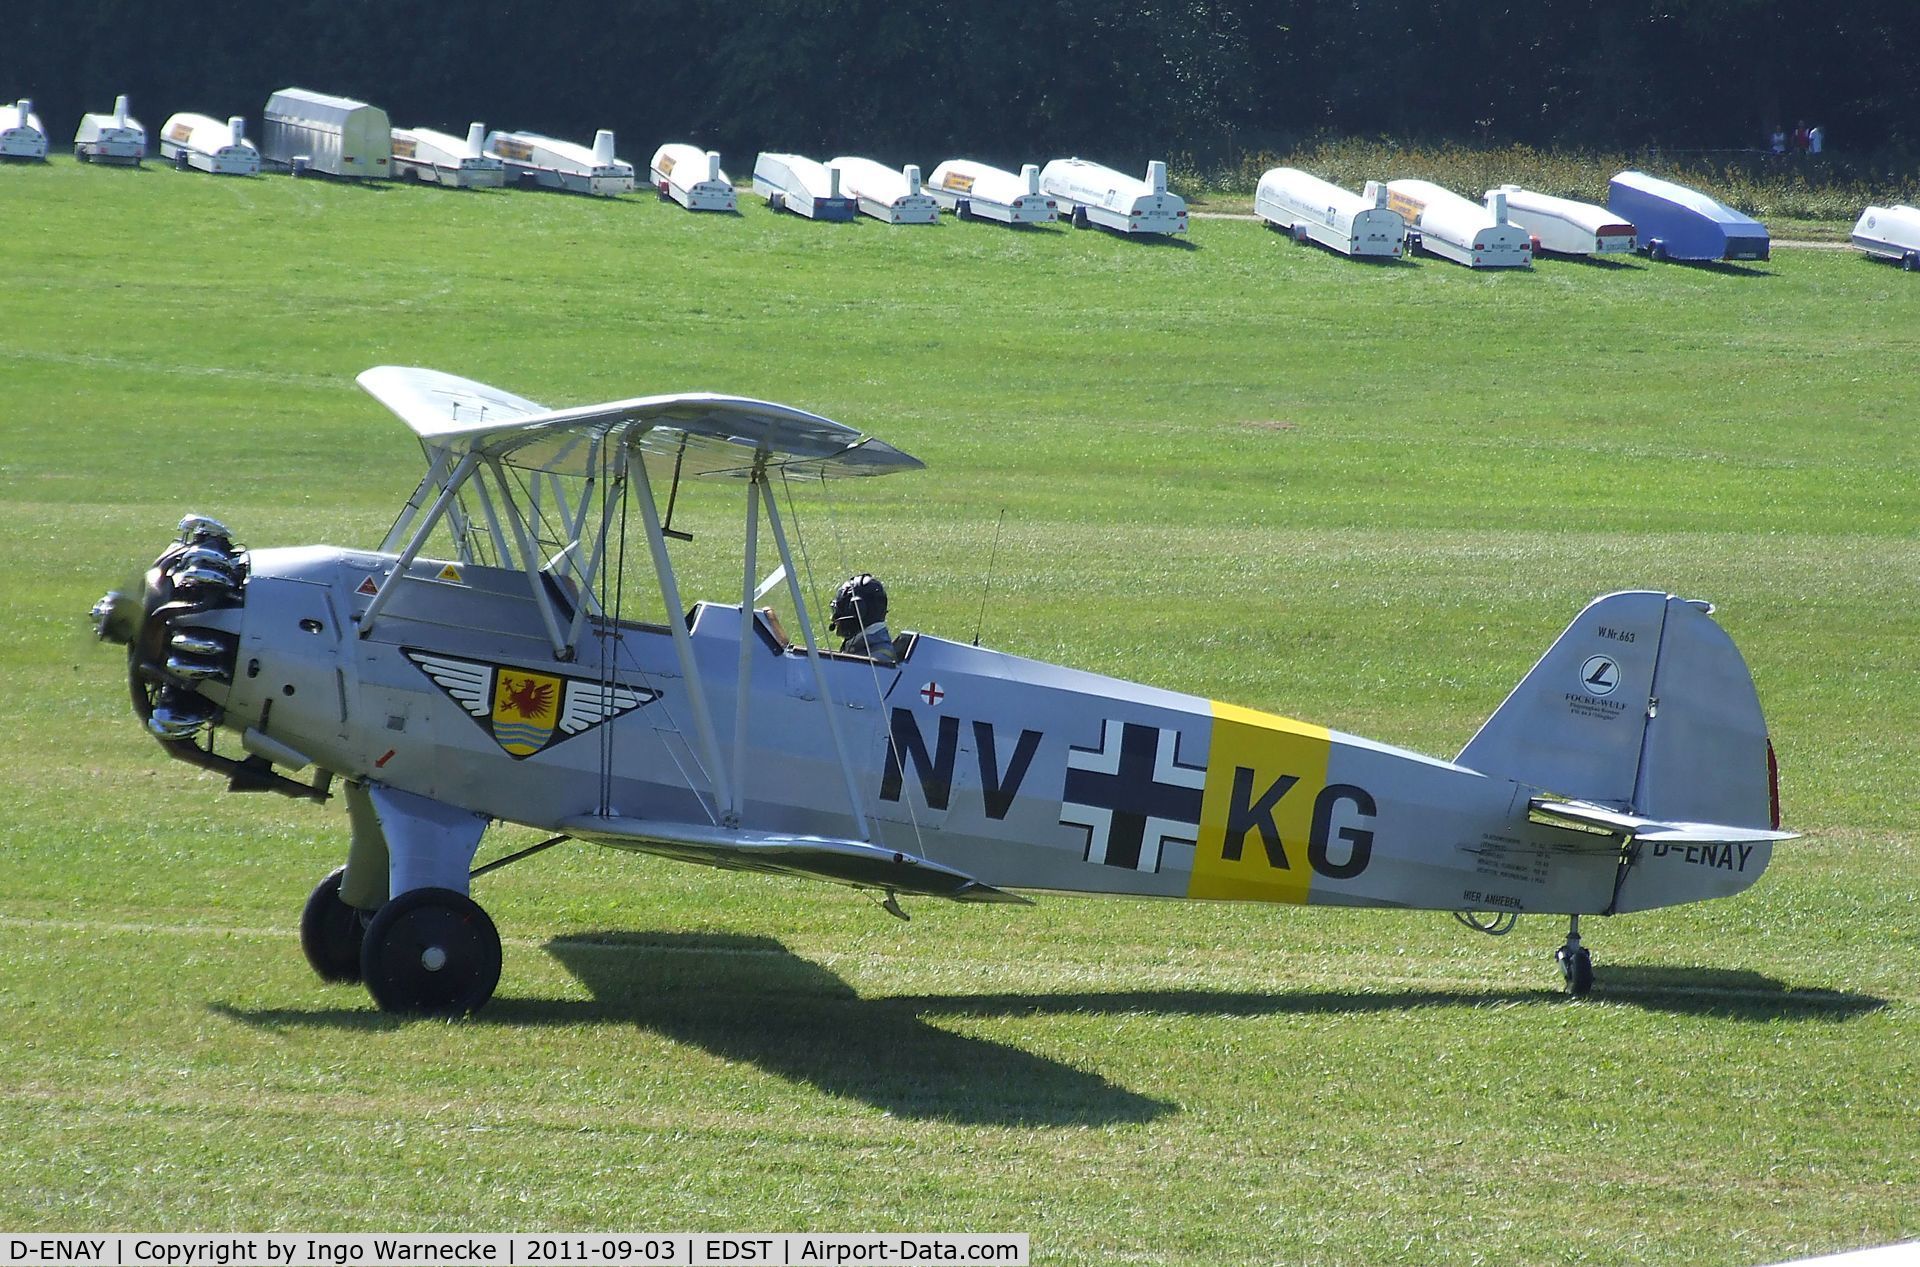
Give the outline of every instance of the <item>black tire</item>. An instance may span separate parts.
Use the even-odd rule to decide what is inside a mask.
[[[1076,229],[1085,229],[1089,227],[1089,221],[1085,206],[1075,206],[1071,212],[1071,226]]]
[[[339,888],[346,868],[340,867],[332,872],[316,886],[307,901],[299,923],[300,944],[308,962],[322,980],[332,983],[349,983],[362,979],[362,950],[367,921],[365,913],[341,900]]]
[[[1656,240],[1650,244],[1649,253],[1651,259],[1663,262],[1669,260],[1669,253],[1664,242]]]
[[[490,999],[498,982],[502,965],[501,946],[496,927],[484,910],[467,896],[448,889],[422,887],[402,894],[386,903],[369,921],[362,949],[362,976],[381,1011],[409,1015],[455,1016],[474,1013]]]
[[[76,146],[74,150],[74,156],[77,162],[84,164],[89,163],[91,160],[86,150],[80,146]]]
[[[958,200],[955,206],[955,213],[957,220],[968,221],[973,218],[969,200]]]
[[[1568,996],[1576,998],[1585,997],[1591,990],[1593,983],[1593,969],[1590,951],[1583,947],[1569,953],[1563,947],[1556,955],[1562,971]]]
[[[1911,272],[1920,271],[1920,252],[1909,251],[1902,256],[1901,265],[1903,270]]]

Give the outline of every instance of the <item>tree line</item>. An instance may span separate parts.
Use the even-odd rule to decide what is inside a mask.
[[[504,0],[467,6],[428,0],[287,0],[271,6],[233,0],[163,5],[147,0],[11,0],[0,15],[0,97],[32,96],[58,145],[86,110],[105,110],[124,91],[151,130],[176,109],[256,120],[270,91],[291,84],[363,98],[385,108],[395,123],[461,131],[469,120],[586,140],[601,126],[616,129],[623,158],[642,164],[660,140],[687,140],[721,150],[738,177],[761,148],[933,163],[960,154],[1011,164],[1074,152],[1129,167],[1166,155],[1204,166],[1331,136],[1374,136],[1591,148],[1758,148],[1772,127],[1819,122],[1832,149],[1910,152],[1920,141],[1920,12],[1910,0],[1618,0],[1052,0],[1044,4],[907,0],[636,0]]]

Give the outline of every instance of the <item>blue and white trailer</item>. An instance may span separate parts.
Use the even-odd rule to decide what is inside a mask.
[[[1756,220],[1717,201],[1705,193],[1631,169],[1614,175],[1609,184],[1608,209],[1635,225],[1639,249],[1658,260],[1703,261],[1734,260],[1768,260],[1771,251],[1767,228]]]
[[[1168,192],[1166,164],[1158,160],[1149,162],[1144,180],[1088,160],[1070,158],[1051,160],[1040,172],[1039,188],[1078,229],[1096,225],[1123,233],[1171,235],[1187,232],[1188,209],[1183,199]]]
[[[967,159],[948,159],[936,167],[924,190],[944,210],[951,211],[961,220],[981,218],[1011,225],[1048,223],[1058,218],[1057,204],[1041,191],[1039,167],[1026,163],[1018,174]]]
[[[0,105],[0,158],[27,161],[45,160],[48,153],[48,139],[44,128],[33,111],[31,101],[23,98],[15,103]]]
[[[763,151],[756,160],[753,178],[753,193],[765,198],[771,209],[788,211],[809,219],[840,222],[853,220],[856,213],[855,199],[843,190],[839,168],[799,155]]]
[[[464,139],[429,128],[391,128],[392,175],[397,179],[411,178],[420,182],[459,188],[501,188],[507,179],[504,161],[485,154],[485,129],[482,123],[472,122]]]
[[[129,114],[128,96],[120,95],[116,99],[112,113],[88,113],[83,115],[74,137],[74,157],[80,162],[138,166],[147,153],[147,136],[143,125]]]
[[[910,164],[898,170],[864,157],[843,156],[831,160],[831,166],[840,170],[843,190],[855,199],[860,212],[889,224],[932,224],[938,221],[939,206],[923,189],[919,166]]]
[[[492,131],[486,138],[485,154],[503,162],[509,183],[607,197],[634,191],[636,184],[633,165],[617,158],[614,132],[604,129],[597,131],[591,147],[530,132]]]
[[[730,177],[721,167],[719,153],[684,143],[666,143],[657,148],[650,162],[650,180],[661,196],[691,211],[737,212],[737,195]]]
[[[159,146],[162,159],[173,164],[179,170],[194,170],[217,175],[254,176],[260,172],[261,159],[257,148],[246,138],[244,119],[236,115],[223,122],[201,114],[182,112],[170,116],[161,131]]]
[[[1472,268],[1526,268],[1532,265],[1533,243],[1530,233],[1508,220],[1504,194],[1496,193],[1489,205],[1480,204],[1431,182],[1420,180],[1395,180],[1388,183],[1389,207],[1401,213],[1411,227],[1409,254],[1416,243],[1423,250]]]
[[[1865,209],[1853,228],[1851,236],[1853,245],[1872,257],[1896,262],[1907,271],[1920,271],[1920,209],[1904,204],[1896,204],[1886,207],[1870,206]]]
[[[1254,205],[1256,214],[1272,226],[1288,231],[1299,242],[1313,241],[1350,257],[1402,257],[1408,226],[1402,214],[1388,206],[1388,189],[1378,181],[1368,181],[1364,193],[1358,195],[1299,169],[1281,167],[1268,170],[1259,181]]]

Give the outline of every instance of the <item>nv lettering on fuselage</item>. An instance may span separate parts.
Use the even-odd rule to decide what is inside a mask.
[[[923,798],[930,809],[946,810],[950,802],[962,720],[949,714],[938,717],[932,752],[911,709],[893,708],[890,719],[890,734],[880,798],[897,802],[901,799],[905,763],[910,763],[921,786]],[[1003,767],[999,759],[999,739],[990,721],[973,720],[971,724],[977,757],[985,812],[990,819],[1005,819],[1029,770],[1043,736],[1041,731],[1022,729]]]
[[[1220,856],[1230,862],[1241,860],[1247,831],[1257,831],[1270,867],[1292,870],[1277,817],[1281,803],[1300,781],[1297,775],[1283,774],[1272,780],[1259,796],[1255,798],[1256,770],[1245,766],[1235,766]],[[1370,822],[1377,813],[1377,805],[1370,793],[1356,785],[1339,783],[1322,786],[1315,798],[1307,844],[1307,861],[1314,871],[1331,879],[1349,879],[1362,873],[1370,862],[1374,832],[1361,826],[1342,826],[1337,835],[1348,847],[1345,861],[1334,862],[1329,852],[1333,815],[1343,801],[1351,805],[1357,817]]]
[[[1705,844],[1685,845],[1658,843],[1653,846],[1653,857],[1662,858],[1671,854],[1680,855],[1686,863],[1712,868],[1744,872],[1754,849],[1753,844]]]

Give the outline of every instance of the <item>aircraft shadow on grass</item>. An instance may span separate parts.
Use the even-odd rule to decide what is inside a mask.
[[[1426,1008],[1567,1004],[1558,990],[1456,991],[1438,989],[1265,991],[1149,990],[921,995],[863,998],[841,978],[765,936],[607,932],[555,938],[545,948],[593,994],[590,1000],[497,997],[475,1023],[511,1026],[630,1025],[910,1119],[1029,1127],[1100,1125],[1150,1121],[1178,1110],[1177,1104],[1138,1094],[1089,1071],[1005,1044],[946,1031],[929,1019],[1138,1014],[1236,1017],[1394,1012]],[[1885,1007],[1885,999],[1846,992],[1798,989],[1751,971],[1621,965],[1607,968],[1592,999],[1660,1011],[1748,1022],[1850,1020]],[[321,1026],[377,1031],[404,1027],[409,1021],[357,1005],[315,1010],[247,1010],[214,1003],[216,1013],[262,1028]]]

